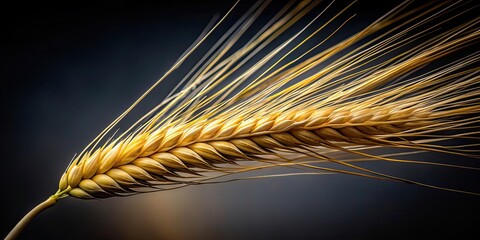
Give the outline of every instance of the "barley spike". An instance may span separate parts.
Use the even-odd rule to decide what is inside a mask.
[[[463,6],[456,2],[447,1],[435,5],[428,4],[405,11],[412,2],[406,1],[363,29],[338,41],[337,33],[354,20],[354,16],[346,16],[355,3],[348,5],[327,21],[318,22],[334,3],[328,5],[306,23],[300,22],[310,13],[318,10],[319,1],[302,1],[296,4],[290,3],[244,43],[241,39],[267,7],[270,1],[259,1],[228,29],[178,84],[166,98],[127,129],[115,136],[111,133],[120,121],[175,70],[181,66],[214,31],[219,31],[237,3],[219,20],[207,29],[195,43],[177,60],[169,71],[92,141],[68,166],[61,176],[57,192],[26,215],[5,239],[14,239],[33,216],[68,196],[83,199],[118,197],[149,192],[162,191],[193,185],[270,177],[266,176],[235,178],[236,174],[268,168],[290,168],[302,170],[298,173],[271,175],[275,177],[306,174],[337,173],[407,183],[419,186],[480,196],[477,192],[438,186],[371,170],[360,164],[365,161],[381,161],[396,164],[419,164],[438,167],[448,167],[479,171],[478,167],[439,162],[402,159],[403,156],[424,152],[434,152],[479,159],[478,143],[459,145],[444,145],[448,140],[459,139],[478,140],[478,128],[480,108],[480,76],[478,43],[480,39],[480,18],[471,19],[457,26],[450,27],[446,24],[469,10],[457,11]],[[401,153],[374,154],[374,149],[401,149]],[[279,42],[279,37],[286,34],[290,37]],[[434,65],[440,60],[444,61],[440,66]]]

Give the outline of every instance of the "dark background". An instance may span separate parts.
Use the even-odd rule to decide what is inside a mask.
[[[25,4],[3,5],[1,9],[1,23],[0,69],[2,110],[1,119],[1,236],[5,236],[18,220],[35,205],[55,192],[59,178],[70,159],[125,109],[165,72],[201,32],[213,15],[225,13],[234,1],[166,1],[155,5],[142,5],[119,2],[78,6],[39,5],[35,6]],[[88,201],[68,198],[34,219],[22,234],[20,239],[426,239],[478,239],[479,197],[428,189],[399,183],[385,182],[343,175],[328,175],[281,178],[192,187],[170,191],[122,198]],[[479,173],[467,171],[454,171],[447,169],[386,164],[376,167],[405,176],[415,173],[419,179],[434,183],[454,182],[478,190]],[[399,3],[395,1],[381,4],[376,1],[360,1],[352,10],[359,15],[345,31],[346,35],[372,21]],[[181,68],[167,83],[153,93],[154,98],[140,107],[138,111],[146,110],[162,97],[186,70]],[[234,20],[251,5],[252,1],[243,1],[232,16]],[[276,0],[265,16],[271,16],[284,2]],[[345,6],[350,2],[337,1],[331,12]],[[425,157],[434,158],[445,156],[432,154]]]

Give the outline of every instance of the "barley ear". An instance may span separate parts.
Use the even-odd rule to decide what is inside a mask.
[[[456,4],[424,5],[408,11],[402,9],[411,1],[406,1],[362,30],[338,41],[332,37],[354,16],[347,18],[340,26],[330,25],[354,3],[347,6],[332,18],[319,27],[314,24],[324,11],[319,13],[303,27],[285,41],[280,37],[289,27],[302,23],[301,18],[315,8],[319,1],[303,1],[260,29],[245,43],[238,40],[251,35],[244,34],[270,1],[259,1],[221,37],[178,84],[166,98],[136,121],[126,130],[116,134],[116,125],[191,54],[225,18],[233,8],[190,47],[160,79],[97,136],[70,163],[60,179],[57,193],[35,207],[16,225],[5,239],[15,239],[30,221],[42,211],[54,205],[57,200],[70,196],[81,199],[92,199],[129,196],[142,193],[171,190],[191,185],[217,183],[248,179],[257,179],[274,176],[287,176],[291,174],[263,175],[246,178],[220,179],[236,174],[268,168],[289,167],[303,174],[337,173],[406,183],[423,187],[474,195],[480,193],[436,186],[377,171],[355,163],[370,161],[458,168],[480,171],[478,167],[438,162],[434,160],[417,161],[403,158],[418,153],[431,152],[480,159],[479,143],[445,145],[446,140],[479,140],[480,128],[480,51],[468,52],[472,44],[480,42],[480,18],[476,18],[454,27],[448,27],[447,21],[439,18],[452,19],[458,15],[454,10]],[[453,55],[453,59],[439,67],[435,65]],[[391,149],[400,152],[380,153],[381,149]],[[333,41],[332,46],[323,43]]]

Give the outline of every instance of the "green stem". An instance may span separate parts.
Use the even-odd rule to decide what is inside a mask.
[[[39,204],[24,216],[16,225],[10,232],[6,237],[5,240],[13,240],[17,238],[22,231],[28,224],[32,219],[44,210],[52,206],[56,203],[58,197],[57,195],[53,195],[43,202]]]

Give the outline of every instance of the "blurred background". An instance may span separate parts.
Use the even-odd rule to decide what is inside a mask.
[[[79,153],[96,135],[120,114],[170,67],[199,35],[215,14],[224,14],[235,1],[163,1],[155,5],[144,5],[113,1],[108,3],[77,6],[5,4],[0,11],[2,37],[0,49],[0,69],[2,109],[1,120],[1,227],[0,236],[5,236],[24,214],[56,191],[60,176],[75,153]],[[21,239],[425,239],[477,239],[480,197],[423,188],[405,184],[341,175],[289,177],[189,187],[175,190],[128,197],[86,201],[72,198],[65,199],[33,220],[21,235]],[[371,167],[407,177],[415,176],[416,180],[459,186],[478,191],[479,174],[474,171],[457,170],[421,166],[382,164]],[[360,1],[349,12],[358,16],[341,32],[340,39],[366,26],[402,1]],[[119,129],[124,129],[137,116],[158,103],[201,55],[197,54],[174,74],[125,120]],[[231,24],[255,2],[242,0],[225,25]],[[274,1],[258,22],[264,22],[274,15],[286,2]],[[351,2],[336,1],[329,13],[334,14]],[[422,154],[422,158],[457,158],[440,154]],[[329,2],[320,4],[314,12],[319,13]],[[213,40],[200,49],[200,53],[207,49]],[[228,28],[222,27],[216,37]]]

